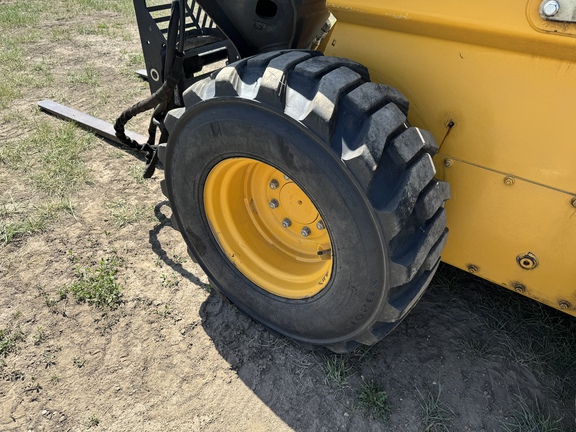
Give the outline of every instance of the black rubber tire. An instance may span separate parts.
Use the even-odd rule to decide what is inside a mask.
[[[303,342],[326,346],[336,352],[350,351],[360,344],[373,345],[392,330],[420,298],[437,268],[447,235],[444,201],[449,198],[449,185],[434,179],[435,171],[431,157],[437,150],[433,137],[428,132],[409,126],[406,120],[408,102],[397,90],[384,85],[370,83],[367,68],[350,60],[323,56],[317,52],[290,50],[263,54],[231,64],[192,86],[183,94],[186,107],[171,111],[165,121],[171,137],[161,156],[166,176],[164,188],[170,201],[177,225],[195,258],[219,290],[250,316],[278,332]],[[328,225],[334,252],[332,277],[326,288],[312,298],[291,300],[275,296],[256,286],[241,274],[221,250],[210,229],[203,206],[203,187],[209,172],[218,162],[231,157],[249,157],[265,162],[284,172],[307,193]]]

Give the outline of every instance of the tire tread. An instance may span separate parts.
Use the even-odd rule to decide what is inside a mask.
[[[238,97],[255,100],[270,106],[301,122],[330,146],[348,168],[364,191],[379,220],[389,250],[389,296],[385,305],[374,318],[370,327],[350,341],[327,346],[332,350],[342,352],[352,349],[360,344],[373,345],[393,329],[422,295],[439,263],[440,254],[447,240],[446,217],[443,204],[450,196],[448,184],[434,179],[436,172],[431,158],[438,150],[432,134],[407,124],[408,101],[396,89],[369,81],[369,72],[365,67],[351,60],[333,57],[325,57],[314,51],[298,51],[290,50],[258,55],[227,66],[191,86],[184,94],[186,109],[212,97]],[[177,119],[181,112],[172,115]]]

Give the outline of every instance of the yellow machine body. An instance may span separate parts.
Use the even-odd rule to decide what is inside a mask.
[[[402,0],[329,0],[329,8],[338,20],[325,42],[325,54],[353,59],[369,67],[373,81],[391,85],[404,93],[411,102],[410,122],[433,133],[441,150],[435,159],[437,177],[450,183],[453,197],[446,204],[450,234],[443,261],[576,316],[576,23],[553,23],[539,17],[540,0],[487,0],[482,2]]]

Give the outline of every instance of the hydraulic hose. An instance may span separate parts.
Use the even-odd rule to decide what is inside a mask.
[[[183,40],[182,29],[186,27],[181,25],[185,20],[185,15],[182,15],[182,9],[180,0],[173,0],[169,24],[165,59],[164,82],[160,88],[150,96],[122,112],[116,121],[114,127],[118,139],[124,144],[132,148],[140,150],[150,150],[152,145],[154,145],[157,126],[154,121],[154,117],[165,111],[174,95],[174,90],[179,82],[182,71],[184,54],[183,53]],[[156,108],[149,126],[149,138],[147,143],[142,145],[128,137],[125,133],[125,126],[132,118],[139,114],[154,108]],[[177,50],[178,39],[180,39],[180,45]]]
[[[180,79],[184,55],[180,52],[176,52],[172,66],[167,78],[161,87],[153,94],[144,100],[137,103],[123,112],[118,118],[115,123],[114,128],[116,132],[116,136],[125,144],[132,148],[141,149],[141,145],[125,135],[125,125],[134,117],[139,114],[154,108],[163,103],[166,103],[173,95],[174,90]]]

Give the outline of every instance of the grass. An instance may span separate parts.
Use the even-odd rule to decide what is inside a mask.
[[[34,345],[37,346],[43,343],[47,340],[48,336],[42,327],[38,327],[36,333],[33,337]]]
[[[58,2],[29,2],[21,0],[0,4],[0,32],[3,36],[0,41],[0,100],[0,110],[9,107],[13,101],[19,99],[31,88],[50,88],[54,86],[54,80],[51,72],[53,68],[48,62],[47,58],[41,58],[30,44],[34,42],[47,40],[54,42],[70,40],[74,36],[69,27],[75,28],[77,34],[84,35],[89,34],[119,37],[124,39],[133,37],[124,28],[129,21],[131,25],[134,21],[133,1],[125,0],[69,0]],[[93,85],[100,85],[100,75],[94,67],[90,65],[71,77],[72,82]],[[96,11],[105,11],[121,14],[124,18],[118,18],[116,22],[103,20],[94,24],[90,19],[86,25],[84,19],[77,20],[76,18],[89,15]],[[59,26],[49,31],[47,35],[38,30],[38,23],[45,20],[66,22],[66,26]]]
[[[97,427],[100,423],[100,421],[95,415],[91,415],[88,420],[87,424],[87,428]]]
[[[146,207],[141,205],[128,203],[124,200],[118,200],[107,205],[111,217],[117,227],[121,228],[131,224],[151,218],[151,211]]]
[[[428,432],[451,432],[450,421],[455,415],[452,409],[441,401],[442,386],[438,385],[438,390],[435,392],[429,391],[423,394],[418,388],[417,391],[421,410],[423,431]]]
[[[51,224],[59,218],[64,212],[75,216],[74,207],[70,199],[67,199],[46,201],[38,205],[27,208],[11,210],[7,210],[5,206],[0,208],[0,239],[0,244],[7,244],[17,239],[46,231]]]
[[[461,342],[461,347],[472,357],[480,359],[495,355],[528,368],[551,384],[550,391],[561,400],[570,400],[570,395],[576,393],[576,319],[540,303],[468,275],[446,265],[436,275],[433,289],[441,290],[449,295],[464,286],[470,287],[471,305],[471,321],[477,325],[477,330],[484,335],[483,339],[468,339]]]
[[[133,15],[134,11],[132,2],[125,0],[68,0],[68,4],[79,7],[81,11],[82,10],[103,11],[111,11],[128,15]]]
[[[82,154],[91,147],[94,139],[92,135],[77,128],[72,122],[54,122],[47,118],[36,123],[34,133],[24,138],[9,142],[0,148],[0,161],[10,168],[21,172],[32,181],[36,187],[52,196],[65,196],[75,190],[80,185],[87,182],[89,178],[89,172],[82,159]]]
[[[499,341],[502,351],[510,361],[524,365],[532,369],[538,373],[546,375],[553,379],[572,382],[572,387],[576,390],[576,321],[573,317],[563,314],[537,302],[515,296],[514,301],[493,305],[494,308],[500,308],[501,319],[503,323],[495,333],[493,338]]]
[[[0,109],[8,107],[12,101],[21,97],[25,89],[32,88],[46,88],[52,86],[54,81],[50,66],[45,59],[36,55],[32,61],[25,58],[26,52],[23,46],[25,42],[30,42],[31,35],[27,35],[25,40],[19,40],[13,36],[11,40],[0,43],[0,72],[3,78],[0,85]]]
[[[12,197],[11,190],[5,191],[0,200],[0,243],[6,244],[16,239],[35,234],[44,231],[63,214],[69,214],[75,217],[74,208],[70,195],[76,191],[80,186],[89,182],[90,174],[83,160],[83,155],[90,147],[93,141],[93,136],[80,130],[71,123],[60,122],[55,123],[48,118],[33,122],[35,133],[22,138],[6,142],[0,148],[0,163],[17,173],[19,185],[33,190],[27,195],[36,197],[31,202]]]
[[[6,357],[11,353],[15,352],[17,348],[18,343],[24,341],[24,335],[19,329],[15,328],[8,328],[0,330],[0,356]]]
[[[0,28],[11,29],[20,27],[31,26],[37,23],[39,19],[39,15],[38,12],[43,10],[45,6],[40,2],[31,2],[19,1],[14,3],[2,4],[0,11]]]
[[[137,164],[133,164],[128,168],[128,172],[129,176],[133,179],[136,184],[140,186],[149,184],[145,178],[143,177],[144,165],[141,163]]]
[[[390,409],[388,401],[388,395],[382,386],[375,380],[371,380],[364,383],[358,397],[358,402],[361,408],[373,418],[378,419],[388,419],[390,414]]]
[[[352,368],[346,355],[334,355],[327,358],[323,365],[323,367],[325,374],[324,382],[327,384],[331,384],[341,388],[347,385],[349,377],[351,376]]]
[[[73,361],[74,366],[80,369],[85,366],[86,361],[84,358],[76,357],[75,358],[74,356]]]
[[[485,359],[492,354],[493,349],[491,345],[486,341],[474,338],[461,340],[460,344],[463,350],[468,353],[472,357],[478,359]]]
[[[560,425],[561,419],[553,420],[550,414],[541,406],[536,402],[534,407],[529,406],[524,398],[517,397],[515,408],[509,415],[509,420],[501,422],[502,427],[505,432],[564,432]]]
[[[122,304],[122,286],[116,282],[116,276],[121,260],[115,256],[111,258],[102,258],[99,263],[95,268],[89,267],[82,268],[77,265],[76,272],[77,281],[70,285],[66,286],[60,290],[60,297],[65,298],[69,293],[80,303],[86,303],[101,308],[115,309]]]
[[[79,84],[88,85],[86,86],[96,87],[100,86],[100,78],[101,78],[99,70],[92,65],[88,64],[89,65],[85,65],[83,69],[79,71],[71,73],[69,77],[70,83],[78,85]]]

